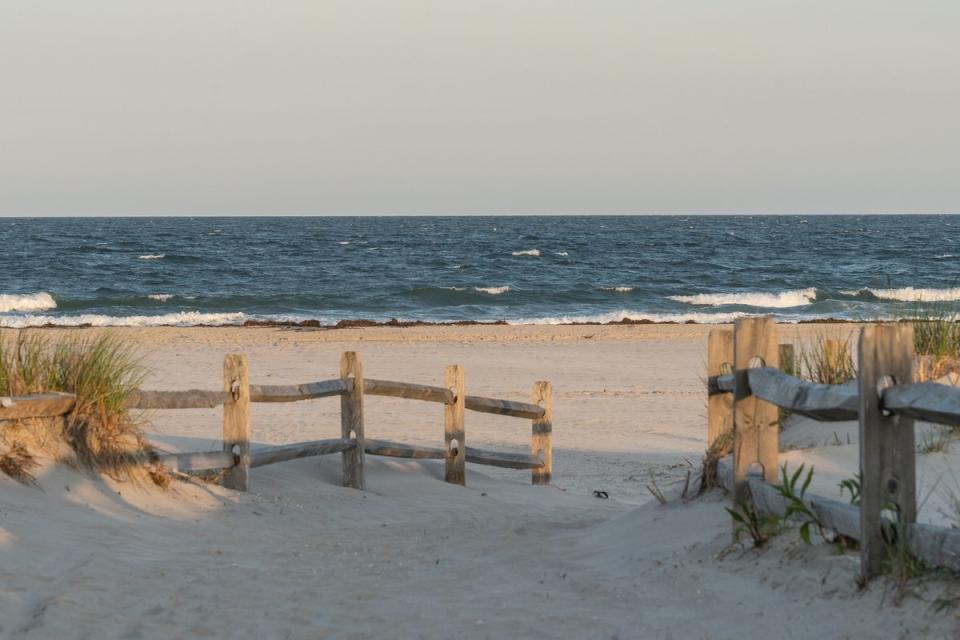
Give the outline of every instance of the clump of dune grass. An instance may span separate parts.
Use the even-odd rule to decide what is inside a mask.
[[[700,485],[696,495],[701,495],[712,488],[722,486],[718,474],[718,464],[721,459],[732,454],[734,440],[732,430],[725,430],[718,435],[705,453],[701,464]]]
[[[62,438],[71,449],[79,465],[88,469],[104,472],[116,478],[130,478],[134,466],[153,455],[143,435],[140,420],[125,408],[126,397],[143,381],[145,371],[132,346],[115,334],[106,332],[92,336],[68,335],[53,341],[39,332],[16,331],[0,333],[0,395],[22,395],[50,391],[76,393],[76,405],[63,421]]]
[[[917,376],[919,381],[937,380],[946,375],[960,373],[960,324],[957,312],[945,303],[932,305],[917,306],[912,309],[906,319],[913,325],[915,351],[919,358]]]
[[[841,336],[818,333],[814,340],[802,346],[797,359],[796,370],[800,377],[816,383],[827,384],[842,384],[854,379],[857,374],[852,350],[848,339]]]
[[[24,444],[19,442],[15,442],[4,452],[0,454],[0,472],[24,484],[35,484],[35,478],[31,472],[38,464],[36,458],[32,455]]]

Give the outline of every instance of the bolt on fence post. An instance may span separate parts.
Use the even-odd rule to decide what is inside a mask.
[[[250,466],[250,442],[251,436],[250,413],[250,399],[248,365],[246,356],[239,354],[229,354],[224,357],[223,371],[224,391],[231,393],[231,400],[223,404],[223,448],[225,452],[233,453],[236,461],[235,465],[225,470],[221,483],[223,487],[247,492]]]
[[[365,459],[364,444],[364,422],[363,407],[364,387],[362,365],[359,354],[349,351],[342,354],[340,364],[340,377],[349,383],[352,377],[352,387],[341,395],[341,437],[345,439],[355,439],[356,446],[342,453],[342,486],[360,489],[365,489],[364,466]]]

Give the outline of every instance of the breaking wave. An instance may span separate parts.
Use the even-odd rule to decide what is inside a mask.
[[[859,296],[867,294],[880,300],[914,302],[929,302],[960,301],[960,288],[935,289],[931,288],[925,288],[903,287],[905,288],[883,289],[864,288],[854,291],[841,291],[844,295]]]
[[[53,309],[58,307],[53,297],[48,292],[38,292],[31,294],[0,294],[0,312],[8,312],[15,311],[28,312],[43,311]]]
[[[667,296],[672,300],[689,304],[717,306],[738,305],[765,308],[788,308],[809,305],[815,301],[818,292],[814,287],[805,289],[784,291],[775,293],[749,292],[738,292]]]
[[[540,257],[540,250],[535,248],[533,249],[517,251],[513,251],[511,255],[516,256],[523,256]]]

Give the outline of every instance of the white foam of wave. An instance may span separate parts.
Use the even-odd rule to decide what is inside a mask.
[[[339,241],[338,244],[343,245],[349,245],[350,243],[350,241]]]
[[[532,318],[522,318],[510,320],[508,324],[527,324],[550,325],[578,323],[597,323],[620,322],[624,320],[641,321],[647,321],[661,323],[668,322],[683,323],[692,321],[703,324],[728,324],[739,318],[749,316],[744,312],[718,313],[658,313],[623,310],[592,315],[568,315]]]
[[[565,257],[569,255],[568,252],[564,251],[560,251],[562,252],[555,252],[555,255],[563,257]]]
[[[511,290],[509,286],[503,286],[499,287],[474,287],[475,291],[492,295],[499,295],[507,292]]]
[[[774,293],[750,292],[738,292],[707,294],[700,294],[681,296],[668,296],[669,299],[689,304],[717,306],[736,305],[769,308],[787,308],[808,305],[815,300],[817,291],[814,287],[800,290],[791,290]]]
[[[533,249],[517,251],[512,252],[512,256],[524,256],[539,257],[540,253],[539,249],[535,248]]]
[[[864,288],[854,291],[842,291],[843,294],[855,296],[868,292],[880,300],[914,302],[927,302],[960,301],[960,288],[935,289],[926,288],[903,287],[905,288],[885,289]]]
[[[448,287],[443,287],[443,289],[459,292],[465,291],[465,287],[462,287],[450,286]]]
[[[613,287],[603,287],[600,289],[607,291],[611,291],[619,293],[623,293],[632,292],[634,289],[634,287],[626,286],[615,286]]]
[[[162,302],[165,302],[173,298],[175,296],[172,294],[149,294],[147,297],[150,299]]]
[[[56,308],[56,303],[51,294],[44,292],[39,292],[30,294],[0,294],[0,312],[22,311],[21,312],[43,311]]]
[[[86,314],[74,316],[22,315],[0,317],[0,327],[19,328],[48,325],[67,326],[76,326],[87,325],[99,327],[170,326],[220,325],[240,325],[249,318],[241,312],[225,313],[182,312],[149,316],[114,316],[95,314]]]
[[[145,260],[157,260],[165,258],[165,254],[147,254],[138,256],[138,259]]]

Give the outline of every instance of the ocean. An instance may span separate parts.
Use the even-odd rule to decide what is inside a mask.
[[[574,216],[450,217],[296,217],[0,218],[0,326],[238,325],[257,322],[305,322],[333,325],[343,320],[542,323],[642,321],[720,323],[746,315],[772,314],[782,321],[881,319],[902,316],[920,307],[960,309],[960,216]]]

